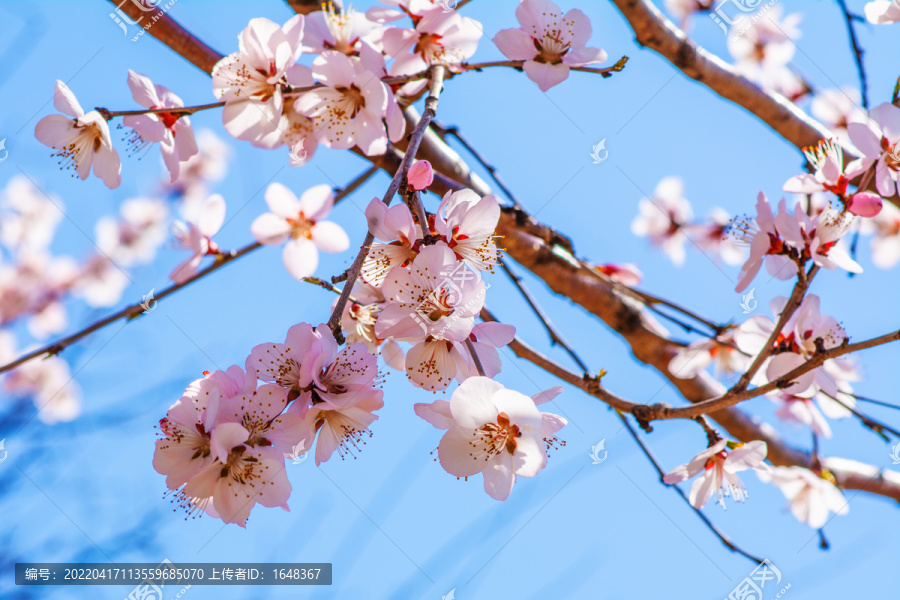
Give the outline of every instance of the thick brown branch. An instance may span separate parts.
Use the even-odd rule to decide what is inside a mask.
[[[832,137],[827,128],[810,117],[784,96],[763,88],[735,71],[733,67],[688,39],[685,33],[664,17],[653,3],[648,0],[612,0],[635,32],[637,43],[659,53],[688,76],[705,85],[719,95],[743,107],[758,117],[786,140],[799,148],[815,145],[820,139]]]
[[[143,11],[133,2],[121,2],[121,0],[109,0],[111,4],[117,6],[121,5],[120,9],[135,21],[142,20],[137,24],[142,25],[149,19],[159,17],[146,32],[156,38],[201,70],[208,74],[212,71],[213,66],[222,58],[221,54],[208,46],[190,33],[167,14],[157,10]]]

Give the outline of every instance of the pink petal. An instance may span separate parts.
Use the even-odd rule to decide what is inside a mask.
[[[348,237],[344,230],[336,223],[329,221],[318,221],[311,231],[312,239],[318,249],[327,252],[337,253],[346,251],[349,248],[350,242]]]
[[[290,241],[285,245],[282,256],[284,264],[290,274],[297,279],[301,280],[305,277],[310,276],[314,273],[318,264],[318,252],[315,245],[311,240],[304,238],[298,238]]]
[[[159,107],[161,103],[153,83],[148,77],[137,73],[130,69],[128,71],[127,82],[135,101],[142,107],[147,108]]]
[[[502,501],[506,500],[511,492],[515,479],[513,472],[511,457],[505,453],[500,453],[490,460],[483,472],[484,484],[484,488],[488,495],[498,501]]]
[[[255,219],[251,225],[251,232],[257,241],[263,244],[270,245],[278,245],[284,242],[290,234],[291,228],[290,224],[283,218],[272,213],[264,213]]]
[[[569,67],[564,64],[554,64],[540,63],[530,60],[524,63],[523,68],[528,77],[537,84],[540,89],[545,92],[566,79],[569,73]]]
[[[538,53],[531,36],[520,29],[515,28],[500,30],[494,37],[493,40],[499,50],[508,58],[512,60],[532,60]]]
[[[73,94],[63,81],[57,80],[54,96],[54,107],[61,112],[76,119],[84,115],[84,111]]]
[[[226,204],[223,197],[219,194],[213,194],[208,197],[204,203],[197,225],[199,232],[208,237],[211,237],[217,233],[224,222],[226,210]]]

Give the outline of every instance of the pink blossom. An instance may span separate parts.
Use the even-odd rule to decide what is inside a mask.
[[[153,143],[160,143],[163,158],[173,183],[178,177],[180,172],[180,164],[199,152],[189,118],[186,114],[175,112],[163,112],[123,117],[123,124],[136,130],[142,141]],[[136,73],[129,69],[128,84],[134,99],[141,106],[149,109],[172,108],[180,108],[184,106],[181,98],[162,85],[155,85],[148,77]]]
[[[349,246],[349,239],[343,229],[334,222],[322,220],[330,213],[334,200],[333,190],[325,184],[315,186],[305,191],[299,199],[285,186],[279,183],[273,183],[267,189],[265,198],[270,210],[257,218],[251,225],[251,231],[259,243],[270,245],[278,245],[286,242],[282,255],[284,264],[290,274],[298,279],[313,275],[318,264],[318,250],[329,252],[344,252]]]
[[[815,295],[809,295],[804,298],[800,307],[789,319],[776,339],[772,353],[766,364],[765,376],[768,381],[778,381],[791,371],[807,362],[817,352],[817,339],[827,349],[839,346],[848,336],[835,318],[819,313],[820,299]],[[774,330],[776,322],[762,314],[750,319],[739,327],[734,337],[739,349],[755,357],[762,349]],[[839,389],[836,379],[822,367],[817,367],[794,379],[792,383],[782,389],[785,394],[810,397],[820,390],[831,396],[835,396]],[[779,296],[769,304],[776,318],[781,314],[787,299]]]
[[[679,177],[664,177],[656,187],[653,198],[643,198],[639,204],[639,214],[632,223],[631,228],[634,235],[649,237],[652,243],[662,248],[676,266],[681,266],[685,259],[684,243],[686,238],[682,228],[692,218],[692,208],[683,195],[683,183]]]
[[[8,395],[14,397],[30,397],[37,410],[37,417],[44,423],[50,425],[60,422],[68,422],[74,420],[81,412],[81,391],[70,370],[67,362],[58,356],[50,356],[41,360],[27,362],[4,376],[1,388]],[[6,364],[17,358],[20,352],[16,350],[15,338],[7,331],[0,331],[0,364]]]
[[[228,422],[216,426],[212,431],[210,443],[211,451],[216,461],[198,472],[184,485],[183,494],[191,505],[195,505],[209,512],[209,508],[226,523],[235,523],[244,528],[252,508],[258,503],[268,507],[279,507],[289,511],[287,501],[292,487],[286,477],[283,454],[269,445],[253,445],[250,431],[238,423]]]
[[[442,467],[449,473],[458,477],[467,477],[483,473],[485,491],[493,498],[501,501],[507,499],[517,478],[536,476],[547,464],[546,448],[556,443],[555,433],[568,423],[566,419],[550,413],[541,413],[535,404],[546,402],[555,395],[556,389],[539,394],[534,399],[509,389],[486,377],[470,377],[454,391],[450,401],[439,400],[430,405],[416,403],[415,412],[439,429],[448,429],[438,446],[438,456]]]
[[[740,264],[746,260],[746,253],[740,245],[736,244],[734,239],[726,235],[731,219],[728,213],[720,208],[712,208],[706,222],[684,225],[683,230],[685,234],[697,248],[708,255],[720,257],[726,264],[733,265]]]
[[[492,270],[497,260],[497,249],[494,240],[495,231],[500,215],[500,208],[495,196],[489,195],[482,197],[468,189],[446,193],[436,213],[434,229],[445,238],[448,246],[455,254],[457,258],[476,271]]]
[[[423,248],[408,268],[396,267],[390,271],[383,285],[384,295],[390,302],[382,311],[376,323],[376,332],[379,337],[385,339],[390,337],[401,341],[420,341],[428,337],[453,341],[464,341],[472,330],[475,316],[484,304],[485,283],[459,263],[451,250],[442,244]]]
[[[492,322],[486,322],[475,325],[470,333],[469,338],[486,376],[492,378],[500,373],[502,365],[498,349],[509,344],[515,338],[516,328],[511,325]],[[463,360],[458,362],[457,380],[462,381],[469,377],[477,376],[478,372],[470,351],[465,343],[455,342],[454,347]]]
[[[175,236],[181,245],[192,252],[190,257],[173,270],[169,277],[176,283],[182,283],[188,279],[196,273],[204,256],[217,254],[219,250],[216,244],[212,241],[212,236],[218,232],[224,222],[226,206],[223,197],[218,194],[213,194],[207,198],[194,218],[184,222],[177,222],[175,228]]]
[[[97,247],[114,262],[126,267],[152,262],[158,248],[166,239],[166,226],[168,211],[166,203],[162,200],[147,198],[132,198],[123,202],[120,209],[121,219],[106,216],[98,220],[95,230]]]
[[[358,55],[362,39],[376,40],[380,37],[382,28],[351,7],[343,8],[339,6],[337,10],[332,2],[323,3],[324,9],[313,11],[306,18],[303,34],[303,51],[311,53],[318,53],[328,50],[334,50],[349,56]]]
[[[210,433],[206,428],[206,412],[210,397],[210,385],[204,385],[204,380],[198,380],[191,385],[203,389],[203,393],[192,396],[185,395],[173,404],[167,412],[166,417],[160,420],[159,425],[163,437],[157,440],[153,461],[153,466],[156,471],[166,476],[166,484],[169,489],[176,490],[185,484],[196,474],[211,464],[216,459],[211,453],[211,442]],[[215,401],[221,397],[219,390],[213,390]]]
[[[884,197],[893,196],[897,190],[898,172],[900,172],[900,109],[887,101],[869,111],[869,119],[863,123],[851,123],[847,128],[853,144],[862,152],[863,157],[852,162],[847,168],[848,172],[863,173],[874,166],[876,190]]]
[[[828,438],[832,437],[832,432],[826,416],[832,419],[846,418],[853,415],[848,409],[833,399],[820,392],[813,397],[797,396],[778,390],[767,395],[773,400],[781,404],[776,413],[782,419],[796,422],[807,426],[816,434]],[[852,397],[848,396],[840,401],[852,407],[855,402]],[[827,372],[833,363],[829,362],[824,365]],[[841,380],[836,378],[840,385]]]
[[[414,22],[418,22],[424,15],[440,5],[430,0],[381,0],[382,4],[398,8],[387,8],[379,6],[373,7],[367,10],[366,15],[369,20],[376,23],[381,23],[392,22],[401,19],[405,16],[409,16]]]
[[[275,419],[273,425],[275,431],[269,436],[275,447],[287,452],[299,444],[311,449],[313,440],[319,433],[316,449],[317,464],[328,460],[337,449],[342,458],[346,451],[353,455],[364,435],[369,434],[368,427],[377,417],[371,413],[383,407],[383,391],[374,388],[378,374],[376,357],[369,353],[364,344],[351,344],[340,350],[329,328],[323,324],[315,328],[313,343],[301,359],[300,370],[309,374],[309,383],[299,390],[299,395],[284,414]]]
[[[316,342],[321,342],[309,323],[300,323],[289,328],[284,344],[268,343],[255,346],[246,360],[246,369],[248,373],[254,373],[260,381],[273,382],[288,389],[301,390],[309,386],[312,380],[312,355],[307,361],[307,356],[312,350]]]
[[[763,86],[774,90],[794,100],[809,91],[802,80],[790,69],[789,64],[795,53],[796,47],[793,40],[801,36],[797,25],[802,17],[797,13],[782,18],[782,6],[776,5],[767,10],[765,17],[754,21],[741,35],[728,36],[728,48],[736,60],[734,66],[735,70]]]
[[[711,364],[715,364],[715,372],[717,377],[724,375],[743,371],[749,364],[749,358],[735,346],[734,329],[729,329],[715,338],[705,338],[692,343],[678,351],[669,363],[669,370],[676,377],[683,379],[693,378]]]
[[[415,21],[415,29],[397,28],[390,28],[385,31],[383,37],[384,52],[389,56],[396,57],[390,71],[392,75],[399,75],[417,73],[425,70],[430,65],[440,64],[451,68],[474,54],[482,34],[481,23],[470,18],[461,16],[457,11],[444,11],[442,7],[437,6]]]
[[[90,257],[81,268],[79,273],[72,286],[73,295],[83,298],[87,304],[93,307],[111,307],[118,303],[126,287],[131,283],[131,279],[125,271],[106,256],[98,254]]]
[[[777,229],[783,233],[786,243],[798,251],[802,262],[808,258],[821,267],[833,270],[839,267],[849,272],[859,273],[863,270],[850,256],[844,245],[840,243],[841,238],[847,233],[854,218],[852,214],[829,206],[814,218],[808,216],[804,211],[795,209],[793,217],[784,211],[775,216]]]
[[[663,480],[667,484],[672,485],[700,475],[691,487],[689,499],[694,508],[702,508],[715,493],[719,504],[725,509],[724,497],[731,496],[736,503],[745,500],[748,494],[736,473],[748,469],[763,471],[769,468],[764,462],[767,452],[767,444],[761,441],[754,441],[744,444],[719,440],[688,463],[681,465],[666,475]]]
[[[871,220],[863,221],[867,228],[873,235],[871,243],[871,254],[873,263],[880,268],[888,269],[900,263],[900,209],[890,202],[885,202],[881,212]]]
[[[0,207],[3,211],[0,215],[0,242],[9,250],[15,252],[22,250],[42,250],[48,247],[53,238],[57,226],[63,216],[62,201],[55,195],[47,196],[42,193],[27,176],[16,174],[11,177],[2,192]]]
[[[59,157],[63,168],[73,167],[81,179],[86,180],[93,166],[94,174],[102,180],[106,186],[112,189],[118,187],[121,182],[121,166],[119,156],[112,143],[107,122],[97,111],[84,112],[74,95],[62,81],[57,81],[55,89],[54,104],[56,109],[72,118],[67,118],[62,115],[49,115],[39,121],[35,129],[35,137],[43,144],[58,150],[54,156]]]
[[[783,186],[784,191],[805,194],[809,194],[819,191],[830,191],[844,200],[850,179],[844,172],[842,147],[833,140],[823,140],[815,148],[804,148],[803,151],[814,170],[814,174],[803,174],[792,177]]]
[[[873,0],[865,5],[864,9],[866,18],[870,23],[877,24],[888,24],[900,22],[900,5],[892,0]]]
[[[839,89],[829,89],[816,93],[810,105],[810,110],[813,116],[834,133],[841,144],[847,145],[850,141],[847,128],[851,122],[860,122],[866,120],[866,113],[860,107],[862,102],[859,90],[852,87],[843,87]]]
[[[847,205],[847,210],[851,213],[858,216],[866,218],[871,218],[877,216],[881,211],[883,207],[883,200],[879,195],[868,192],[858,192],[850,196]]]
[[[515,10],[521,28],[503,29],[494,36],[494,43],[508,59],[525,61],[523,68],[528,77],[537,84],[543,92],[568,78],[570,68],[607,61],[607,54],[604,50],[585,46],[592,33],[590,21],[582,11],[574,8],[563,15],[558,6],[549,0],[523,0]]]
[[[398,204],[389,208],[379,198],[373,198],[365,212],[368,222],[369,231],[378,241],[371,244],[361,271],[362,280],[374,286],[381,286],[386,276],[394,267],[405,266],[411,263],[418,253],[422,236],[422,230],[415,222],[406,204]]]
[[[769,274],[782,280],[789,279],[797,274],[797,264],[787,255],[785,235],[776,227],[776,220],[766,195],[760,191],[757,201],[757,215],[755,219],[746,218],[735,218],[729,226],[728,234],[737,242],[749,245],[750,253],[740,272],[736,292],[742,292],[755,277],[764,263]],[[785,200],[781,199],[778,208],[779,217],[784,215],[783,219],[778,219],[779,224],[792,217],[787,211]]]
[[[239,51],[222,58],[213,68],[213,89],[216,97],[226,102],[223,112],[223,122],[226,129],[234,137],[273,148],[273,140],[263,141],[270,137],[279,140],[283,114],[284,90],[289,85],[310,85],[309,68],[295,64],[302,52],[304,16],[296,15],[281,26],[265,18],[253,18],[239,36]]]
[[[380,354],[389,367],[399,370],[405,370],[405,353],[396,341],[389,339],[385,340],[378,337],[375,332],[375,324],[382,309],[387,303],[381,289],[358,280],[354,286],[351,297],[353,300],[345,305],[341,321],[342,330],[346,335],[347,344],[361,343],[366,345],[370,353],[374,355]]]
[[[424,190],[432,184],[434,176],[431,164],[426,160],[418,160],[410,168],[407,174],[407,181],[410,189],[418,191]]]
[[[612,280],[627,286],[634,286],[639,285],[642,280],[643,276],[642,272],[633,264],[611,264],[597,265],[596,270],[606,275]]]
[[[818,474],[799,466],[775,467],[769,472],[758,472],[761,481],[777,485],[790,502],[791,510],[795,518],[815,529],[820,529],[827,523],[830,512],[844,516],[849,510],[847,501],[836,486],[830,473],[825,472]]]
[[[390,91],[375,73],[371,72],[360,57],[349,57],[337,51],[323,51],[313,62],[313,74],[324,86],[301,94],[294,105],[297,112],[312,119],[315,133],[318,139],[327,146],[337,149],[347,149],[357,146],[367,155],[381,155],[386,151],[389,133],[383,122],[389,111],[389,105],[395,101]]]
[[[206,186],[210,183],[220,181],[224,178],[232,151],[229,145],[209,129],[200,129],[196,135],[199,151],[180,166],[179,178],[175,182],[165,186],[167,190],[181,197],[186,203],[205,200],[208,194]]]

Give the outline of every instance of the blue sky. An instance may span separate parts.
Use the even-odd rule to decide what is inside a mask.
[[[35,419],[30,405],[0,422],[9,456],[0,466],[0,537],[3,596],[28,597],[29,590],[13,587],[11,563],[24,561],[209,562],[332,562],[335,584],[316,588],[227,588],[229,598],[438,598],[455,588],[456,598],[586,598],[725,597],[753,566],[726,550],[673,491],[665,488],[610,409],[569,386],[548,410],[567,415],[566,447],[554,452],[540,477],[518,481],[508,502],[496,503],[483,492],[480,478],[458,482],[433,460],[440,433],[413,415],[412,404],[433,399],[393,371],[385,377],[385,405],[359,458],[289,466],[291,512],[256,507],[246,530],[208,518],[186,521],[163,496],[164,479],[151,468],[155,424],[190,381],[205,371],[242,363],[254,344],[281,340],[291,324],[327,320],[331,294],[295,281],[285,272],[277,249],[262,249],[166,300],[148,316],[98,332],[64,354],[83,393],[84,414],[73,423],[48,426]],[[447,82],[438,120],[457,126],[495,166],[531,213],[574,239],[579,255],[596,262],[635,262],[644,272],[643,288],[722,322],[742,316],[734,286],[738,271],[689,249],[687,264],[678,269],[628,230],[639,200],[665,175],[680,175],[698,217],[717,205],[734,214],[750,212],[760,189],[777,198],[784,181],[803,167],[801,154],[752,116],[687,78],[654,53],[635,46],[628,26],[610,3],[562,3],[584,9],[593,23],[592,44],[631,58],[625,71],[608,79],[578,73],[544,95],[522,74],[506,68],[467,74]],[[155,149],[142,159],[123,159],[123,186],[111,192],[93,177],[83,182],[63,174],[32,134],[38,118],[51,113],[54,80],[64,79],[85,107],[134,108],[125,78],[129,67],[172,89],[191,105],[213,100],[209,78],[147,36],[132,44],[111,21],[107,2],[0,3],[0,133],[10,156],[0,167],[0,186],[21,172],[64,200],[66,215],[52,250],[78,257],[90,252],[95,221],[127,199],[154,191],[163,167]],[[832,550],[819,551],[815,532],[793,519],[780,492],[746,475],[751,500],[724,510],[711,503],[704,511],[747,551],[769,558],[781,571],[790,598],[885,597],[897,589],[900,513],[889,500],[848,491],[850,514],[833,519],[825,528]],[[270,181],[280,181],[298,192],[319,183],[341,186],[366,168],[364,161],[345,152],[323,149],[301,170],[287,166],[287,151],[265,151],[237,142],[227,178],[215,187],[227,200],[229,221],[216,239],[224,249],[250,242],[249,224],[264,208],[262,192]],[[526,282],[593,370],[606,369],[609,389],[634,401],[681,403],[678,394],[656,373],[634,361],[626,344],[596,321],[528,276]],[[857,341],[898,327],[889,299],[900,293],[897,274],[873,268],[863,244],[861,277],[822,272],[812,288]],[[795,65],[820,88],[855,84],[856,76],[840,13],[832,3],[785,1],[786,11],[804,13]],[[284,3],[180,0],[169,13],[203,40],[225,54],[236,48],[236,36],[252,16],[286,21],[292,14]],[[898,26],[860,26],[873,105],[889,99],[897,74]],[[822,453],[889,467],[888,445],[850,419],[833,423],[835,437],[822,442]],[[516,324],[523,339],[568,365],[566,354],[552,348],[507,281],[493,275],[487,304],[501,319]],[[667,469],[686,461],[706,442],[695,423],[663,422],[646,439]],[[896,401],[896,366],[900,353],[896,344],[865,352],[858,394]],[[184,255],[167,245],[152,265],[135,269],[122,305],[165,286],[167,275]],[[379,174],[332,213],[354,240],[363,239],[365,204],[386,189],[388,177]],[[557,384],[551,376],[507,355],[500,381],[529,395]],[[490,33],[516,25],[513,0],[477,0],[464,9]],[[128,587],[42,588],[33,598],[123,598]],[[726,57],[725,39],[713,24],[699,17],[693,34],[709,50]],[[755,288],[761,312],[771,298],[789,292],[789,283],[759,279]],[[322,256],[319,275],[340,273],[353,259],[349,253]],[[106,314],[73,301],[70,311],[73,328]],[[208,128],[228,140],[217,111],[195,115],[195,128]],[[786,439],[805,448],[810,441],[807,431],[775,423]],[[745,409],[770,419],[773,409],[768,399],[746,402]],[[605,137],[609,160],[592,165],[590,148]],[[194,586],[186,598],[220,598],[221,588]],[[499,59],[497,48],[485,37],[474,59]],[[587,454],[604,438],[608,460],[593,466]],[[897,423],[897,412],[872,408],[870,414]]]

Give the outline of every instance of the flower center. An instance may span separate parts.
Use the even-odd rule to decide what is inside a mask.
[[[900,171],[900,141],[891,147],[889,142],[886,138],[882,138],[882,146],[887,153],[885,156],[885,163],[887,167],[894,171]]]
[[[290,234],[293,239],[297,239],[303,237],[310,239],[312,238],[312,230],[315,225],[316,221],[307,219],[302,211],[300,211],[296,219],[290,218],[286,219],[291,227],[291,232]]]
[[[469,442],[473,449],[470,455],[475,460],[481,459],[486,461],[498,454],[505,451],[512,455],[516,452],[517,444],[516,439],[522,435],[518,426],[511,423],[509,417],[501,411],[497,417],[497,422],[487,423],[473,433],[473,439]]]

